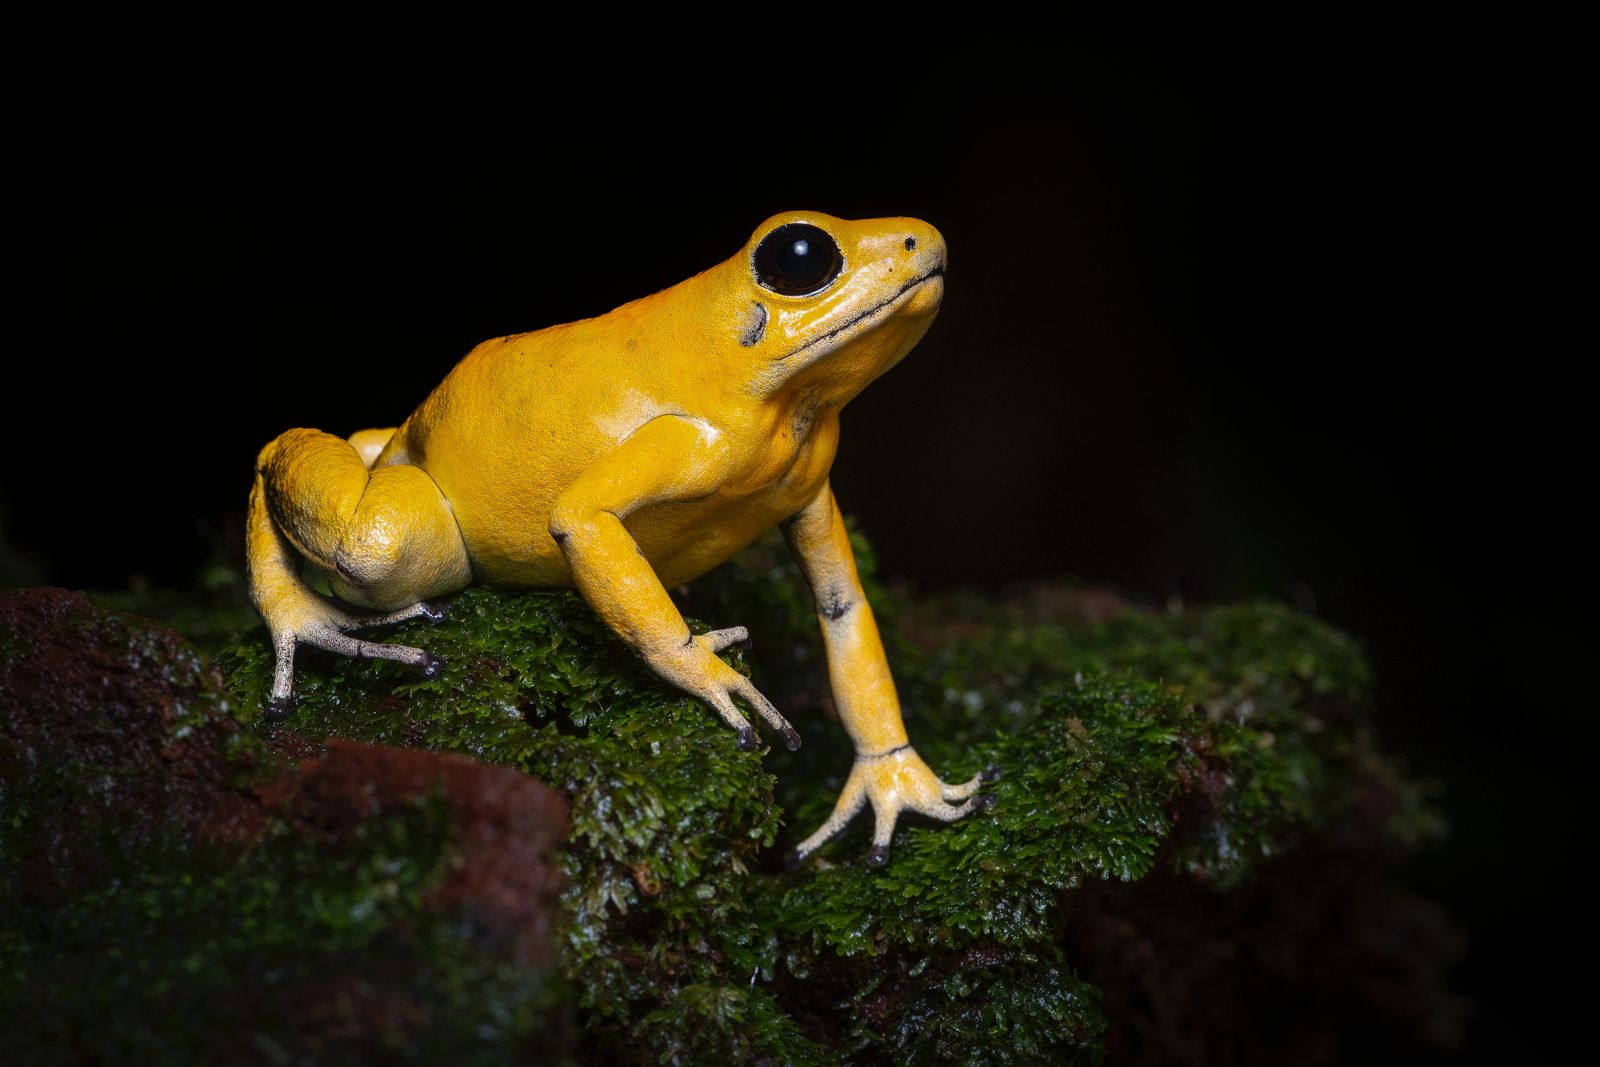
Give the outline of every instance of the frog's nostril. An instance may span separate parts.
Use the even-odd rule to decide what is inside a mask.
[[[904,247],[907,252],[912,251],[916,248],[917,243],[915,238],[909,236],[904,239]]]

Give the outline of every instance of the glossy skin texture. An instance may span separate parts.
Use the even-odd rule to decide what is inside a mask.
[[[796,748],[800,738],[766,698],[715,654],[748,636],[743,626],[693,636],[665,591],[709,570],[780,522],[815,594],[835,701],[858,754],[833,816],[797,849],[796,859],[812,852],[870,802],[878,820],[869,862],[883,863],[897,815],[907,809],[948,821],[987,806],[977,779],[953,786],[942,782],[910,747],[884,651],[828,481],[843,405],[907,354],[929,327],[943,296],[946,249],[936,229],[909,218],[847,221],[812,212],[789,212],[767,220],[733,258],[679,284],[592,319],[484,342],[467,355],[402,426],[340,438],[313,430],[289,430],[261,450],[251,502],[248,538],[252,597],[274,636],[279,666],[268,713],[280,718],[290,707],[295,647],[302,642],[352,655],[392,658],[434,673],[440,662],[422,649],[358,640],[349,631],[436,612],[425,601],[478,581],[509,588],[573,586],[659,676],[706,702],[753,748],[755,732],[733,702],[737,696]],[[310,591],[300,577],[303,558],[325,569],[338,598],[378,614],[352,614]]]

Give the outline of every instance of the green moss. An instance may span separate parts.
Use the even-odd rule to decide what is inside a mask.
[[[399,626],[387,639],[426,647],[448,661],[440,677],[422,682],[399,665],[300,651],[292,732],[315,742],[331,736],[452,751],[518,767],[562,792],[570,807],[561,975],[509,964],[452,917],[433,914],[421,902],[457,858],[438,801],[417,802],[336,843],[293,837],[276,822],[242,855],[124,834],[114,800],[128,786],[90,751],[42,765],[0,733],[0,865],[38,853],[50,810],[103,810],[96,853],[115,868],[92,889],[46,907],[0,877],[0,1000],[14,1006],[6,1045],[42,1062],[70,1043],[101,1059],[227,1060],[357,1056],[327,1030],[309,1029],[291,990],[322,990],[326,1001],[392,1015],[393,1059],[473,1063],[562,1056],[566,1012],[583,1025],[582,1056],[624,1062],[1094,1062],[1107,1023],[1098,993],[1062,949],[1086,889],[1164,878],[1227,893],[1308,841],[1349,831],[1366,797],[1381,793],[1388,814],[1375,845],[1402,853],[1442,831],[1425,793],[1379,749],[1370,716],[1371,674],[1355,640],[1277,604],[1242,605],[1173,613],[1085,611],[1081,594],[1050,586],[1013,599],[952,595],[915,602],[875,581],[869,546],[856,544],[919,751],[949,781],[998,765],[994,811],[947,827],[908,816],[897,829],[887,868],[866,867],[867,816],[796,872],[780,873],[780,854],[827,816],[853,755],[831,711],[816,619],[798,572],[775,536],[678,596],[696,628],[748,624],[756,647],[728,656],[789,714],[806,741],[801,752],[742,753],[716,715],[654,678],[574,593],[469,590],[452,599],[447,623]],[[115,666],[180,694],[159,713],[174,746],[226,732],[224,771],[236,783],[275,768],[258,709],[272,678],[272,650],[260,630],[223,653],[224,690],[204,655],[145,626],[101,613],[68,619]],[[36,652],[20,636],[0,630],[0,675]],[[126,770],[158,805],[165,765]],[[117,722],[90,708],[88,735],[115,737]]]
[[[260,773],[269,763],[257,739],[238,732],[231,715],[237,706],[211,662],[199,651],[158,624],[137,617],[94,609],[86,600],[63,592],[49,631],[39,619],[0,620],[0,812],[0,908],[5,905],[14,886],[2,874],[28,856],[55,853],[61,812],[75,812],[83,824],[74,829],[79,839],[95,843],[88,851],[112,861],[148,847],[144,834],[128,833],[119,808],[133,798],[152,809],[171,810],[183,806],[187,795],[173,765],[203,747],[199,738],[227,739],[231,759],[223,771],[241,783]],[[170,744],[147,737],[130,742],[123,732],[137,733],[153,719]],[[59,679],[59,689],[39,708],[40,688]]]
[[[441,678],[420,683],[395,664],[301,653],[293,730],[316,739],[332,735],[453,750],[520,767],[565,793],[571,805],[565,975],[579,994],[591,1054],[635,1062],[824,1062],[840,1056],[908,1062],[1025,1062],[1095,1058],[1103,1023],[1094,989],[1076,977],[1057,946],[1074,891],[1089,882],[1128,882],[1162,868],[1224,889],[1248,878],[1258,864],[1341,817],[1354,782],[1379,782],[1403,798],[1393,824],[1396,843],[1416,843],[1439,829],[1422,796],[1379,754],[1365,718],[1371,680],[1360,647],[1347,636],[1278,605],[1247,605],[1163,615],[1126,610],[1099,624],[1031,602],[952,597],[916,605],[883,590],[865,567],[919,750],[948,781],[996,764],[1003,769],[994,812],[947,827],[903,819],[886,869],[865,867],[866,817],[797,873],[778,874],[777,852],[825,818],[852,757],[842,730],[829,721],[823,661],[808,594],[775,538],[681,594],[685,611],[715,626],[750,625],[754,680],[788,712],[806,740],[801,753],[741,754],[717,717],[654,678],[572,593],[465,592],[452,602],[449,622],[401,626],[389,639],[428,648],[449,662]],[[271,650],[262,639],[236,646],[222,659],[232,687],[253,707],[271,682]]]
[[[423,897],[451,864],[449,813],[438,800],[424,800],[366,823],[335,850],[276,825],[246,852],[198,850],[174,840],[160,843],[106,884],[57,906],[30,908],[0,928],[0,1002],[7,1003],[6,1052],[18,1062],[288,1062],[309,1057],[321,1062],[365,1061],[373,1046],[350,1041],[351,1030],[368,1042],[378,1030],[389,1062],[501,1063],[508,1049],[553,1050],[538,1062],[556,1062],[563,990],[545,970],[511,966],[460,926],[423,906]]]
[[[1099,1061],[1098,1041],[1106,1024],[1098,1009],[1098,990],[1072,975],[1058,952],[1045,945],[1037,951],[1005,951],[980,941],[968,950],[933,963],[926,955],[908,966],[900,960],[851,999],[855,1043],[850,1051],[885,1055],[895,1063],[928,1064],[1094,1063]]]
[[[1147,683],[1130,686],[1089,684],[1046,699],[1024,728],[980,745],[964,771],[989,763],[1009,772],[988,791],[999,799],[993,812],[936,830],[909,820],[897,832],[890,865],[878,871],[857,862],[820,869],[794,880],[772,915],[800,931],[791,966],[826,948],[844,956],[883,951],[884,947],[956,948],[981,938],[1010,946],[1044,939],[1057,895],[1089,878],[1133,880],[1146,873],[1170,825],[1166,811],[1179,785],[1178,762],[1193,761],[1183,730],[1205,724],[1169,691]]]
[[[28,649],[0,662],[0,1009],[0,1043],[6,1063],[197,1063],[372,1062],[503,1063],[511,1052],[530,1062],[563,1062],[571,995],[549,968],[510,961],[503,946],[477,932],[468,917],[424,899],[460,861],[449,810],[439,797],[424,798],[333,836],[286,826],[241,787],[284,768],[255,737],[239,731],[231,715],[238,709],[209,660],[170,631],[144,620],[101,610],[70,594],[40,591],[0,606],[11,649]]]
[[[869,545],[853,537],[919,752],[949,781],[998,765],[994,811],[947,827],[909,816],[897,828],[887,868],[864,865],[871,819],[865,816],[798,871],[781,872],[781,853],[826,818],[853,756],[832,711],[812,603],[776,535],[676,596],[697,629],[747,624],[756,646],[727,656],[788,713],[806,741],[801,752],[741,753],[717,716],[653,677],[575,594],[469,590],[452,599],[447,623],[398,626],[385,639],[423,646],[447,659],[442,676],[422,682],[397,664],[299,652],[293,732],[314,742],[332,736],[458,752],[520,768],[564,794],[570,810],[560,976],[497,956],[462,917],[435,914],[422,901],[459,859],[438,799],[417,801],[336,842],[293,835],[274,821],[249,849],[212,850],[125,833],[116,800],[134,786],[162,811],[164,762],[118,770],[88,747],[46,764],[0,735],[0,989],[7,1054],[44,1063],[68,1048],[99,1060],[339,1062],[371,1053],[339,1041],[340,1010],[376,1013],[395,1036],[389,1059],[461,1063],[561,1059],[572,1045],[568,1017],[584,1027],[578,1053],[585,1062],[1013,1063],[1097,1061],[1111,1008],[1063,946],[1088,896],[1165,879],[1204,894],[1233,892],[1309,842],[1343,839],[1381,796],[1382,832],[1353,840],[1398,854],[1436,838],[1443,829],[1426,793],[1381,752],[1370,717],[1371,673],[1357,641],[1274,603],[1158,613],[1093,605],[1080,591],[1044,585],[1015,598],[955,594],[916,601],[877,582]],[[272,678],[272,650],[259,629],[221,654],[225,689],[203,655],[142,625],[102,614],[69,620],[122,676],[151,677],[180,695],[159,712],[173,746],[224,732],[225,775],[239,783],[277,768],[258,709]],[[52,810],[96,811],[91,852],[111,866],[85,890],[46,905],[3,875],[43,849]],[[148,593],[141,603],[212,641],[240,620],[237,584],[219,583],[200,610]],[[0,707],[7,670],[38,653],[23,637],[0,628]],[[116,738],[119,725],[105,706],[79,715],[87,738]],[[307,1008],[331,1012],[323,1026],[306,1026]]]
[[[579,991],[594,1041],[619,1052],[643,1046],[668,1055],[693,1033],[710,1040],[718,1027],[701,1028],[681,991],[746,987],[765,939],[749,910],[749,871],[761,849],[774,841],[781,817],[759,755],[737,751],[734,735],[702,706],[657,681],[573,593],[505,594],[474,588],[453,599],[447,624],[398,627],[391,640],[425,646],[448,661],[440,678],[418,682],[393,663],[304,654],[297,670],[298,707],[288,726],[317,740],[332,735],[461,752],[519,767],[565,793],[569,803],[567,975]],[[746,1039],[765,1054],[798,1049],[792,1023],[748,993],[732,1008],[754,1032]],[[238,646],[222,659],[234,685],[246,700],[258,704],[270,685],[273,658],[265,642]]]

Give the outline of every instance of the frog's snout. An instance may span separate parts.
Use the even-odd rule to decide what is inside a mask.
[[[911,314],[927,313],[937,308],[942,302],[948,258],[947,247],[942,234],[932,226],[917,220],[907,220],[909,225],[900,241],[910,278],[902,292],[915,290],[904,310]]]
[[[912,270],[921,275],[943,275],[948,261],[947,246],[943,235],[934,227],[919,220],[907,219],[903,222],[909,224],[902,239],[902,246],[911,259]]]
[[[913,303],[924,307],[913,307],[908,310],[932,309],[942,301],[945,274],[948,262],[947,246],[942,234],[933,226],[915,219],[905,219],[906,227],[900,243],[913,281],[906,288],[916,287],[920,289]]]

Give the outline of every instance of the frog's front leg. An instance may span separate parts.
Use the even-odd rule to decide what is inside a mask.
[[[790,751],[799,748],[800,738],[789,723],[749,680],[718,658],[717,653],[749,636],[743,626],[693,635],[623,520],[642,507],[706,498],[723,484],[731,458],[717,431],[683,417],[665,414],[647,423],[588,469],[555,501],[548,530],[567,560],[577,588],[600,617],[640,655],[656,674],[710,705],[738,734],[740,747],[751,751],[759,745],[754,730],[732,701],[737,695],[783,736]]]
[[[886,864],[893,830],[900,812],[913,811],[946,822],[993,806],[993,796],[973,796],[984,782],[997,776],[991,771],[956,785],[944,783],[913,750],[904,728],[899,702],[875,620],[860,583],[848,535],[830,488],[827,484],[811,502],[782,526],[813,591],[825,646],[831,686],[839,715],[857,750],[854,765],[829,819],[797,847],[791,859],[798,863],[837,833],[869,802],[877,820],[867,862],[873,865]]]

